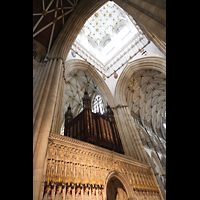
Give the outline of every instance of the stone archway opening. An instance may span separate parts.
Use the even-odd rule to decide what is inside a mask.
[[[123,185],[120,180],[116,177],[112,177],[108,182],[107,187],[106,194],[107,192],[107,200],[128,200],[128,196],[126,191]]]

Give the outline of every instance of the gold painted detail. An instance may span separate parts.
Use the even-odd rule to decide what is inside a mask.
[[[47,11],[43,10],[42,13],[43,16],[46,16],[47,15]]]

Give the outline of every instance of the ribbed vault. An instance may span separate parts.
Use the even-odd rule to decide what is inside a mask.
[[[111,92],[107,85],[103,79],[99,74],[94,68],[94,67],[89,64],[88,62],[81,60],[76,59],[74,60],[69,60],[65,62],[65,70],[63,75],[65,80],[66,85],[68,85],[68,81],[70,80],[70,77],[77,80],[75,80],[80,82],[78,87],[79,88],[90,88],[91,91],[95,91],[100,94],[102,95],[102,96],[108,104],[112,107],[114,106],[114,100]],[[82,83],[81,84],[80,80],[75,79],[79,76],[76,73],[77,69],[82,79]],[[75,86],[74,90],[76,88],[76,82],[74,82],[72,87],[73,87]],[[76,92],[80,90],[76,90],[72,92]],[[67,87],[68,86],[64,87],[67,88]]]
[[[64,94],[63,117],[65,113],[66,112],[69,105],[70,104],[74,118],[77,113],[83,106],[82,97],[83,99],[85,89],[86,89],[91,99],[96,95],[100,94],[101,96],[101,93],[99,89],[93,79],[88,73],[88,72],[79,69],[75,69],[69,73],[66,77],[66,82]]]
[[[161,126],[161,119],[163,115],[166,108],[166,60],[162,58],[158,57],[148,57],[146,58],[142,58],[132,62],[127,65],[121,74],[118,81],[116,85],[115,93],[115,97],[116,101],[122,104],[127,105],[131,111],[139,116],[142,122],[146,121],[152,124],[154,131]]]
[[[166,76],[159,71],[155,70],[147,69],[143,69],[134,72],[129,81],[126,90],[126,98],[130,111],[140,116],[141,121],[145,121],[151,124],[156,128],[160,128],[162,120],[160,119],[163,117],[165,109],[166,109]]]

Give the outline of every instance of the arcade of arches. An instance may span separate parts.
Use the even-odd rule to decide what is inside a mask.
[[[165,36],[166,26],[166,0],[160,0],[117,0],[113,1],[101,0],[33,0],[33,200],[123,200],[166,199],[166,40]]]

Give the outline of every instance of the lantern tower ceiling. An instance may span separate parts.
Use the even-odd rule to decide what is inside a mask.
[[[132,17],[116,4],[112,1],[108,1],[87,20],[79,34],[76,40],[72,46],[72,50],[82,57],[83,59],[88,61],[91,64],[99,71],[104,75],[109,76],[113,71],[122,66],[148,44],[149,44],[147,39],[137,24]]]

